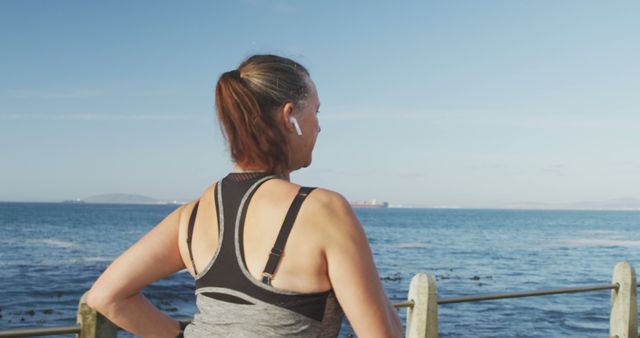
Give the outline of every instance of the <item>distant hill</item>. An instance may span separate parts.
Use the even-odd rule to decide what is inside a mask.
[[[502,208],[513,209],[524,209],[547,210],[625,210],[640,210],[640,199],[629,197],[597,201],[585,201],[573,203],[559,204],[555,204],[531,202],[518,202],[505,205]]]
[[[580,202],[572,204],[576,209],[601,209],[606,210],[610,209],[623,210],[640,210],[640,200],[635,198],[625,197],[621,198],[599,201],[588,201]]]
[[[104,194],[96,195],[88,197],[83,200],[86,203],[93,203],[116,204],[154,204],[167,203],[147,196],[130,194],[118,193],[113,193],[111,194]]]

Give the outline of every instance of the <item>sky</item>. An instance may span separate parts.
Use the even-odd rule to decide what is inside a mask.
[[[322,103],[319,117],[321,128],[311,167],[292,173],[292,182],[335,190],[350,200],[379,199],[392,203],[419,206],[496,207],[519,202],[564,203],[640,196],[640,3],[636,0],[521,0],[371,1],[115,1],[108,2],[2,0],[0,10],[0,201],[57,201],[107,193],[131,193],[171,200],[192,200],[233,168],[215,116],[213,90],[218,77],[254,53],[274,53],[294,59],[308,67]]]

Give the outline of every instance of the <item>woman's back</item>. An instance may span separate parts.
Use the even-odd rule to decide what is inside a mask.
[[[329,282],[323,250],[323,227],[314,222],[318,209],[313,206],[319,201],[308,198],[312,191],[262,173],[232,173],[204,193],[200,201],[184,211],[191,210],[181,223],[181,229],[186,245],[181,245],[181,252],[186,265],[191,266],[191,256],[196,267],[190,269],[196,278],[196,294],[199,312],[185,332],[186,336],[209,336],[222,334],[236,336],[335,336],[339,330],[342,313]]]
[[[323,248],[325,238],[326,224],[319,224],[323,217],[318,217],[321,212],[322,195],[328,192],[317,188],[303,203],[298,213],[286,244],[286,253],[281,257],[277,272],[272,281],[272,285],[277,288],[302,293],[323,292],[331,289],[331,284],[328,278]],[[273,178],[260,185],[246,205],[246,215],[243,234],[244,259],[248,270],[255,280],[261,280],[263,270],[286,214],[300,186],[278,178]],[[192,238],[192,251],[196,269],[200,272],[210,263],[218,248],[219,236],[219,221],[215,198],[217,183],[206,189],[199,201]],[[180,232],[180,244],[181,254],[186,265],[193,275],[188,248],[186,244],[189,220],[194,203],[184,209],[181,219]],[[246,178],[250,179],[256,175],[231,173],[228,181]]]

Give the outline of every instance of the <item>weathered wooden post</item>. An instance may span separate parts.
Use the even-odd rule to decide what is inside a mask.
[[[610,327],[609,336],[621,338],[634,338],[638,337],[637,290],[636,277],[634,268],[627,261],[617,262],[613,272],[612,284],[619,284],[618,290],[612,290],[611,304]]]
[[[408,310],[406,324],[406,338],[438,338],[437,297],[436,281],[430,276],[424,273],[418,273],[411,279],[408,295],[408,299],[414,303]]]
[[[87,293],[85,292],[81,298],[79,303],[77,315],[77,323],[81,325],[81,332],[77,336],[77,338],[117,338],[117,327],[106,318],[96,311],[88,306],[86,302],[86,297]]]

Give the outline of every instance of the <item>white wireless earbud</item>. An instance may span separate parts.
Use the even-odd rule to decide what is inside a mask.
[[[298,136],[300,136],[302,135],[302,131],[301,130],[298,122],[296,118],[292,116],[289,117],[289,122],[292,123],[295,129]]]

